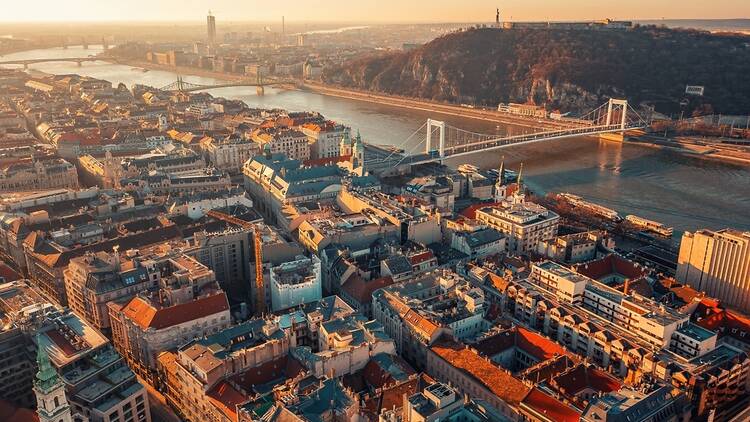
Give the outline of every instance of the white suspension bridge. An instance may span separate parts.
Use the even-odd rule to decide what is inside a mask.
[[[484,134],[468,131],[448,125],[443,121],[430,119],[390,152],[370,154],[365,155],[365,167],[370,171],[380,171],[401,166],[421,164],[433,162],[441,162],[446,159],[513,146],[582,136],[618,133],[645,128],[649,124],[625,100],[611,99],[606,103],[578,119],[550,120],[541,123],[546,128],[532,133],[514,134],[510,132],[503,134]],[[412,144],[417,135],[425,136],[418,143]]]

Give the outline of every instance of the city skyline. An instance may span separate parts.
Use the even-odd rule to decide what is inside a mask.
[[[564,3],[549,0],[519,1],[473,0],[468,4],[439,0],[432,2],[419,1],[400,3],[393,0],[353,3],[336,0],[326,0],[317,8],[306,10],[298,0],[276,4],[262,4],[258,1],[238,2],[231,0],[192,0],[185,2],[166,0],[155,3],[142,0],[133,0],[126,10],[115,4],[90,0],[74,0],[64,3],[48,0],[40,0],[26,3],[18,3],[5,9],[0,22],[73,22],[154,21],[187,22],[203,20],[208,10],[212,10],[218,19],[228,22],[256,21],[260,22],[277,21],[283,14],[289,22],[311,22],[322,23],[345,22],[380,23],[389,22],[488,22],[493,20],[495,7],[500,7],[502,20],[526,21],[531,20],[564,20],[612,18],[617,19],[737,19],[750,17],[750,4],[741,0],[719,0],[709,5],[693,0],[681,2],[666,0],[652,2],[637,0],[618,5],[597,3],[589,0],[574,0]]]
[[[112,0],[9,1],[0,18],[0,421],[73,422],[313,422],[327,420],[367,422],[512,422],[731,422],[750,421],[750,93],[750,1],[639,0],[623,3],[570,0],[369,1],[137,0],[115,4]]]

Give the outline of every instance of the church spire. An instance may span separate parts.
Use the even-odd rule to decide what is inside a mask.
[[[46,349],[41,342],[41,334],[37,334],[37,357],[38,371],[35,380],[35,385],[39,388],[43,390],[49,391],[60,381],[57,373],[50,363]]]
[[[513,196],[514,198],[514,203],[519,204],[525,202],[525,190],[523,184],[523,163],[521,163],[520,166],[517,181],[517,190]]]
[[[505,183],[505,174],[504,155],[501,160],[501,161],[498,174],[498,182],[502,185],[506,184]]]
[[[34,391],[37,401],[37,413],[40,422],[73,422],[72,412],[66,396],[64,384],[51,364],[46,348],[42,340],[42,335],[38,332],[36,338],[38,371],[34,380]]]

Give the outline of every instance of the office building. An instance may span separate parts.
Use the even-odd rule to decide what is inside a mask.
[[[212,15],[210,10],[207,17],[207,41],[210,48],[214,47],[216,43],[216,21],[215,16]]]
[[[744,232],[728,229],[718,231],[702,230],[694,232],[685,232],[682,238],[678,260],[678,266],[676,276],[677,280],[692,287],[698,291],[704,292],[709,296],[719,299],[727,306],[746,313],[750,312],[750,232]]]

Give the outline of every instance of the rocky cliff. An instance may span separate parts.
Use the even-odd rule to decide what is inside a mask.
[[[469,30],[443,36],[415,50],[367,56],[324,70],[324,80],[328,83],[386,93],[458,103],[493,106],[500,102],[528,102],[568,111],[583,111],[603,103],[607,97],[624,97],[635,103],[654,106],[660,111],[667,112],[715,110],[724,113],[750,113],[750,37],[738,35],[718,35],[697,31],[681,31],[652,27],[639,27],[625,31],[499,30],[490,28]],[[685,97],[685,85],[704,85],[706,89],[704,98]]]

